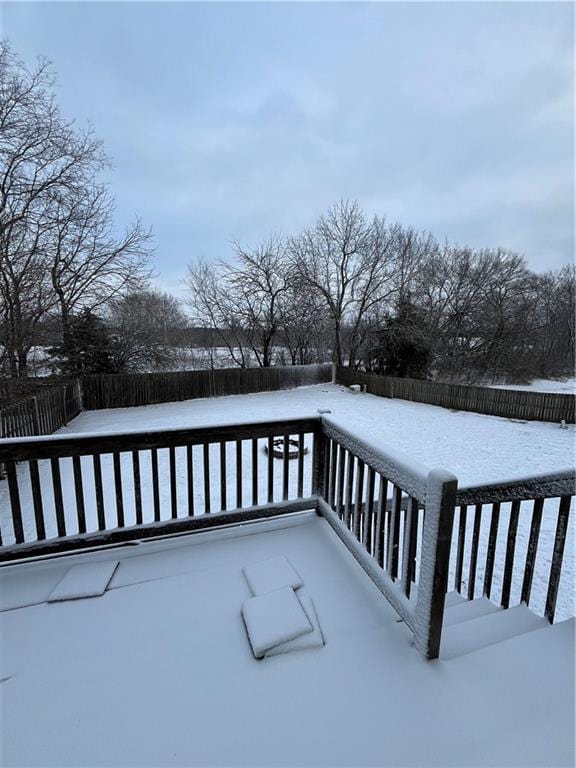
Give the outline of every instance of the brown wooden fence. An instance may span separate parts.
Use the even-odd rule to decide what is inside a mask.
[[[524,420],[534,420],[559,423],[563,420],[567,423],[576,424],[576,396],[568,394],[542,393],[432,382],[375,375],[340,366],[336,369],[336,382],[345,385],[358,384],[366,386],[366,391],[375,395],[426,403],[456,410],[471,411],[484,414]]]
[[[82,397],[79,380],[74,380],[64,384],[49,386],[43,388],[34,394],[0,406],[0,438],[19,437],[50,434],[66,424],[82,411]]]
[[[204,371],[192,371],[165,373],[122,374],[108,375],[92,375],[83,377],[82,384],[84,407],[88,410],[136,406],[191,399],[279,390],[321,383],[330,382],[332,377],[332,365],[319,365],[289,366],[262,368],[235,368]]]

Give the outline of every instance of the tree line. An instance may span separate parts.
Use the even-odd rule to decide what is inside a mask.
[[[226,347],[237,364],[310,363],[331,359],[340,364],[383,374],[466,382],[524,380],[537,376],[560,376],[574,372],[575,269],[571,266],[542,274],[531,272],[522,256],[501,248],[476,250],[437,241],[431,234],[365,214],[356,202],[341,200],[304,232],[284,238],[274,235],[250,250],[236,243],[232,260],[212,263],[202,261],[190,264],[188,278],[189,300],[197,323],[213,329],[216,344]]]
[[[341,200],[303,231],[289,236],[270,235],[252,248],[235,242],[229,260],[193,262],[188,266],[186,296],[181,300],[154,287],[152,233],[137,218],[119,234],[113,192],[100,178],[111,162],[91,129],[82,129],[62,115],[54,96],[55,79],[49,64],[42,60],[29,70],[5,41],[0,44],[0,371],[18,379],[30,374],[30,357],[35,348],[46,350],[55,370],[65,373],[174,369],[190,360],[190,350],[199,351],[202,364],[217,365],[223,360],[244,367],[329,361],[384,374],[467,382],[519,380],[572,373],[574,369],[575,270],[572,266],[538,275],[529,269],[522,256],[501,248],[476,250],[436,240],[432,235],[377,216],[368,216],[355,201]]]

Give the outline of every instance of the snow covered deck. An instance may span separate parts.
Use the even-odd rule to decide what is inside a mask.
[[[300,515],[164,540],[4,567],[0,571],[3,607],[28,602],[27,606],[1,612],[0,697],[1,708],[0,761],[3,765],[225,765],[229,766],[394,765],[572,765],[574,761],[574,622],[549,626],[447,661],[427,662],[413,650],[409,631],[324,520],[309,512]],[[327,645],[257,661],[252,656],[240,615],[241,603],[251,595],[241,572],[242,566],[276,555],[286,555],[303,577],[306,593],[314,599]],[[100,597],[52,604],[42,602],[71,565],[105,559],[121,561],[106,593]]]

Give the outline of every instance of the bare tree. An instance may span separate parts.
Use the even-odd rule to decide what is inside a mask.
[[[50,214],[52,196],[57,192],[78,190],[87,167],[96,170],[105,162],[100,145],[89,132],[81,132],[61,117],[52,92],[54,80],[47,63],[42,60],[32,72],[26,68],[5,42],[0,42],[0,288],[3,300],[5,334],[3,339],[12,375],[27,375],[27,353],[33,341],[35,327],[45,311],[52,305],[53,298],[45,288],[42,270],[52,224]]]
[[[71,315],[81,308],[95,311],[123,293],[141,291],[152,274],[149,265],[151,232],[144,229],[138,219],[119,239],[113,233],[115,203],[107,188],[87,179],[86,185],[75,193],[59,196],[53,207],[53,240],[50,255],[50,277],[61,319],[63,339],[67,335]]]
[[[281,298],[281,304],[280,337],[282,345],[286,347],[291,365],[324,362],[330,358],[330,336],[331,320],[325,303],[319,292],[311,290],[308,284],[297,274],[288,274],[287,287]]]
[[[4,317],[2,339],[13,375],[25,376],[27,372],[27,355],[34,341],[38,323],[56,306],[59,310],[65,335],[70,314],[80,308],[95,309],[123,290],[135,287],[145,277],[150,235],[137,221],[121,239],[113,236],[114,201],[106,188],[96,182],[97,174],[109,163],[100,143],[89,130],[81,130],[62,117],[54,98],[55,79],[47,62],[42,59],[33,70],[28,70],[6,43],[0,42],[0,288]]]
[[[344,336],[348,332],[348,365],[357,365],[357,353],[363,337],[363,321],[374,307],[390,298],[394,290],[392,280],[394,260],[393,238],[384,221],[376,218],[369,224],[357,203],[343,200],[331,208],[326,215],[319,218],[316,225],[291,241],[290,246],[293,267],[310,289],[322,296],[331,319],[333,338],[333,358],[339,365],[345,361]]]
[[[281,237],[273,236],[254,248],[246,248],[235,242],[235,261],[230,263],[221,261],[213,265],[200,262],[189,266],[188,284],[190,293],[189,300],[193,309],[195,321],[213,329],[229,352],[234,362],[242,367],[248,367],[252,357],[259,366],[266,367],[272,365],[274,354],[274,344],[280,329],[282,314],[282,295],[286,292],[288,284],[284,246]]]
[[[223,268],[221,264],[214,264],[199,260],[188,266],[188,275],[187,279],[188,293],[187,301],[192,314],[192,322],[203,328],[209,329],[213,332],[209,335],[211,345],[210,349],[212,365],[215,361],[214,351],[221,346],[226,349],[232,362],[243,368],[249,367],[250,361],[243,328],[235,312],[235,303],[231,300],[221,275]]]
[[[106,320],[115,342],[115,353],[119,369],[131,371],[158,371],[172,369],[178,364],[180,357],[178,344],[181,340],[181,333],[187,326],[187,320],[177,299],[168,293],[155,290],[145,290],[131,293],[111,300],[106,308]]]

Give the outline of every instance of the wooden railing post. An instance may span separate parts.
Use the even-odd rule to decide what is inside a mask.
[[[422,544],[420,571],[416,612],[415,647],[428,659],[437,659],[439,655],[445,597],[447,588],[451,540],[457,489],[457,478],[450,473],[443,470],[432,470],[428,476]]]

